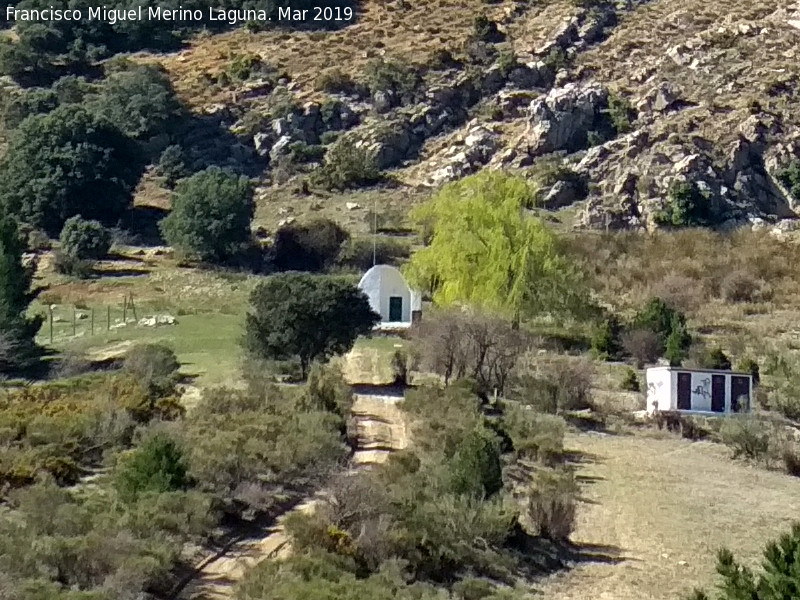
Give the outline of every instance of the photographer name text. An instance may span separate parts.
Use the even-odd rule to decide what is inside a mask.
[[[52,7],[41,9],[21,9],[8,5],[6,12],[6,21],[32,21],[36,22],[69,21],[100,21],[112,25],[124,21],[152,21],[185,22],[208,21],[233,24],[251,21],[267,22],[350,21],[354,19],[354,10],[349,7],[316,7],[306,10],[286,8],[278,8],[276,14],[257,9],[231,9],[208,7],[207,11],[199,9],[185,9],[181,7],[170,9],[150,6],[144,7],[140,6],[128,9],[108,8],[104,6],[90,7],[86,9],[64,9]]]

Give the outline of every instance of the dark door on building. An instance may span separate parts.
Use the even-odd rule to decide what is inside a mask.
[[[389,322],[398,322],[402,321],[402,297],[393,296],[389,298]]]
[[[750,382],[749,378],[740,376],[733,376],[731,384],[731,410],[734,412],[739,412],[748,409],[750,402]]]
[[[725,412],[725,375],[712,375],[711,408],[713,412]]]
[[[678,410],[691,410],[691,373],[678,373],[677,378],[677,406]]]

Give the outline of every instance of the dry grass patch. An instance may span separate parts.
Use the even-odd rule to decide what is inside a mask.
[[[653,439],[637,436],[572,435],[567,436],[567,448],[577,452],[583,457],[577,473],[585,500],[579,507],[573,542],[600,556],[600,561],[579,563],[573,570],[552,577],[542,586],[545,597],[555,600],[573,600],[579,598],[606,598],[618,600],[670,600],[684,596],[697,586],[709,586],[715,583],[715,551],[722,546],[728,547],[751,567],[759,563],[764,544],[782,534],[796,517],[796,498],[800,490],[800,479],[730,461],[728,449],[715,444],[674,439]]]

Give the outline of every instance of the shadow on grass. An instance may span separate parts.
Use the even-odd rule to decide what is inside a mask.
[[[410,389],[410,386],[391,384],[382,385],[360,384],[355,384],[351,386],[352,390],[355,395],[372,396],[386,396],[401,399],[404,397],[406,390]]]

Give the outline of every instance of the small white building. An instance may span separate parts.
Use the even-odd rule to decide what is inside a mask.
[[[361,279],[358,286],[367,296],[373,311],[381,316],[380,328],[388,329],[409,327],[421,314],[422,299],[419,292],[410,288],[402,274],[397,268],[389,265],[375,265],[366,272]]]
[[[722,370],[696,369],[664,366],[648,368],[646,372],[646,409],[649,414],[659,411],[675,411],[692,414],[714,415],[749,412],[753,395],[753,384],[751,374],[747,373]]]

